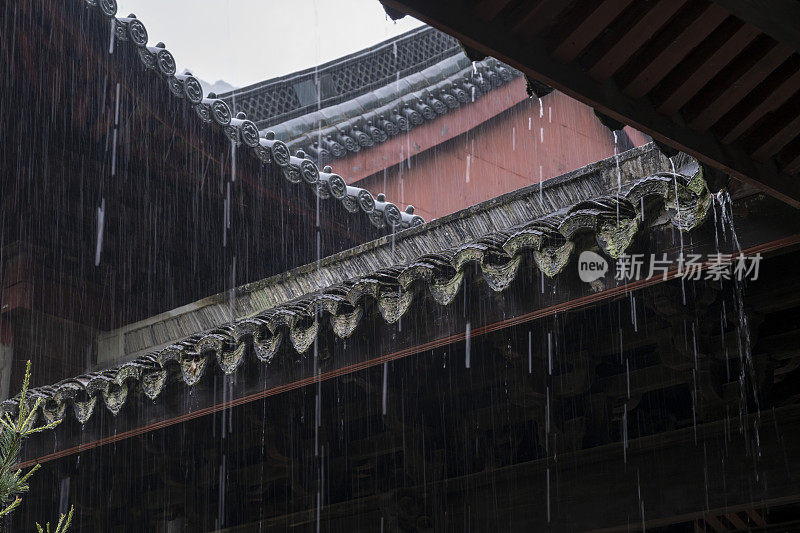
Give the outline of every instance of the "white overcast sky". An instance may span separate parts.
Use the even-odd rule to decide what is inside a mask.
[[[396,23],[387,18],[378,0],[118,0],[118,16],[134,13],[146,25],[150,45],[163,41],[176,59],[179,71],[188,67],[195,76],[212,83],[220,79],[239,87],[313,66],[351,53],[419,26],[420,21],[407,17]]]

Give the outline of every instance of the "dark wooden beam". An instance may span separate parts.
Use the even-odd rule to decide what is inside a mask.
[[[599,81],[604,81],[611,77],[637,50],[659,30],[661,26],[679,11],[685,5],[688,0],[662,0],[649,10],[630,28],[617,39],[615,43],[589,70],[590,76]]]
[[[719,520],[716,516],[708,516],[703,519],[707,525],[710,526],[714,533],[726,533],[727,529]]]
[[[557,14],[565,7],[564,3],[558,0],[538,0],[534,6],[522,12],[518,20],[513,26],[511,30],[514,35],[526,42],[531,40],[552,22]]]
[[[760,450],[766,451],[758,464],[762,476],[765,471],[770,481],[754,497],[750,492],[730,488],[753,486],[752,451],[739,431],[731,431],[727,422],[718,421],[629,440],[627,458],[623,460],[622,443],[618,442],[579,451],[559,451],[557,462],[550,457],[499,467],[490,467],[480,472],[428,481],[415,489],[405,488],[406,494],[426,494],[430,501],[447,503],[453,511],[449,524],[478,523],[481,517],[493,516],[502,531],[538,531],[545,524],[554,530],[575,530],[607,533],[654,529],[696,520],[707,523],[712,531],[729,531],[718,518],[737,513],[752,515],[750,510],[799,502],[800,482],[792,469],[787,470],[784,455],[800,443],[800,415],[795,405],[744,417],[744,425],[761,428]],[[231,533],[255,530],[259,527],[282,530],[303,525],[313,527],[317,519],[317,508],[310,506],[226,530]],[[358,517],[365,523],[366,513],[381,509],[380,495],[370,495],[324,506],[320,511],[323,523],[330,524],[338,517]],[[665,486],[680,486],[682,498],[663,498]],[[492,503],[492,512],[484,510],[487,501]],[[776,424],[780,432],[770,431]],[[502,498],[493,497],[504,490]]]
[[[475,15],[482,20],[489,21],[493,19],[513,1],[511,0],[480,0],[474,8]]]
[[[797,174],[800,170],[800,139],[797,139],[786,146],[779,155],[778,158],[783,161],[782,166],[784,171],[790,174]]]
[[[748,509],[746,512],[752,521],[758,526],[766,526],[767,524],[763,517],[758,509]]]
[[[635,99],[625,95],[612,81],[598,82],[590,77],[584,68],[574,63],[565,64],[554,59],[543,41],[533,35],[525,45],[505,27],[498,24],[488,24],[471,16],[463,3],[454,0],[435,2],[420,0],[384,0],[384,4],[413,16],[458,38],[468,45],[509,64],[529,75],[593,107],[610,117],[630,125],[651,136],[762,190],[796,208],[800,208],[800,183],[781,171],[774,162],[755,161],[741,146],[724,145],[711,132],[695,132],[688,128],[680,118],[661,115],[647,99]]]
[[[772,112],[781,106],[791,97],[800,90],[800,59],[795,55],[778,70],[786,70],[785,75],[776,71],[775,75],[783,80],[772,83],[771,75],[763,82],[764,89],[758,88],[728,113],[730,126],[721,128],[723,142],[728,143],[735,141],[744,134],[762,117]],[[722,119],[727,122],[727,116]]]
[[[736,513],[726,513],[725,516],[736,528],[741,529],[747,529],[748,526],[744,522]]]
[[[800,3],[794,0],[711,0],[717,4],[723,7],[737,17],[751,24],[769,36],[792,47],[795,51],[800,52]]]
[[[552,54],[561,61],[571,61],[581,53],[589,44],[593,40],[626,8],[630,5],[631,0],[606,0],[595,7],[582,22],[576,25],[557,47]]]
[[[725,10],[715,5],[711,4],[694,17],[692,22],[675,35],[664,35],[670,41],[652,57],[643,57],[647,64],[643,68],[638,69],[634,77],[624,88],[625,93],[634,98],[640,98],[646,94],[672,70],[693,48],[699,44],[720,25],[728,15]],[[640,55],[649,55],[648,51],[642,50]]]
[[[730,77],[734,82],[727,86],[720,84],[722,91],[715,94],[696,116],[691,119],[689,125],[696,130],[704,131],[712,126],[783,62],[787,59],[792,52],[788,46],[777,43],[762,56]]]
[[[745,24],[739,24],[738,29],[727,35],[724,43],[711,54],[702,54],[700,61],[695,64],[685,66],[679,65],[671,79],[676,85],[670,86],[664,100],[658,107],[658,111],[667,115],[671,115],[678,111],[686,103],[753,41],[759,32],[755,27]]]
[[[759,132],[753,134],[752,146],[754,158],[759,161],[765,161],[777,153],[799,135],[800,129],[800,114],[796,113],[800,103],[800,92],[771,114],[775,117],[765,123]]]

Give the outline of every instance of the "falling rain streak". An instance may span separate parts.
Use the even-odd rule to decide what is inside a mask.
[[[418,22],[386,20],[381,4],[297,1],[290,16],[265,3],[240,16],[242,7],[164,2],[153,17],[135,0],[122,13],[110,0],[45,0],[10,4],[0,11],[3,45],[0,139],[3,197],[0,201],[0,411],[13,417],[35,406],[34,424],[61,423],[28,439],[10,464],[41,465],[4,526],[19,532],[74,508],[72,531],[377,531],[792,530],[779,521],[797,521],[798,371],[797,216],[794,210],[682,153],[670,157],[632,126],[612,131],[606,116],[479,50]],[[762,279],[705,278],[713,269],[706,261],[698,279],[619,279],[615,275],[629,252],[671,260],[691,254],[737,258],[763,251]],[[286,71],[250,79],[241,77],[262,56]],[[794,62],[777,47],[775,76],[789,79]],[[795,143],[762,164],[766,169],[796,159]],[[582,62],[620,48],[611,38],[608,49],[572,50]],[[34,370],[26,403],[17,395],[28,359]],[[633,56],[614,76],[636,88],[642,80],[625,78],[641,58]],[[753,123],[752,142],[759,142],[770,124]],[[619,12],[624,21],[645,8],[637,5]],[[735,120],[725,113],[708,136]],[[497,15],[505,19],[517,12],[512,2]],[[332,38],[340,28],[359,28],[343,38]],[[682,81],[665,77],[655,92]],[[233,46],[243,34],[260,40]],[[211,55],[226,58],[219,73]]]

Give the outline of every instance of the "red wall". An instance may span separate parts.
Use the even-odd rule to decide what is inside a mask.
[[[509,85],[496,89],[480,100],[376,147],[337,162],[336,170],[375,194],[385,192],[389,199],[403,208],[411,202],[418,213],[428,221],[513,190],[559,175],[613,155],[615,148],[613,133],[603,126],[589,107],[556,91],[542,98],[542,117],[538,98],[526,98],[523,79],[517,79]],[[625,129],[635,146],[646,143],[645,137],[634,129]],[[414,155],[409,159],[405,156],[410,150]]]

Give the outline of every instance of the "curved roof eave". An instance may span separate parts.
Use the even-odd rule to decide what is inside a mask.
[[[313,290],[257,312],[192,335],[118,365],[31,390],[28,397],[32,402],[41,397],[40,414],[47,422],[63,419],[69,411],[83,424],[92,416],[100,399],[113,415],[119,412],[135,389],[154,401],[173,378],[191,387],[217,366],[225,375],[237,372],[250,353],[262,364],[272,365],[286,353],[293,360],[309,349],[323,328],[328,327],[337,338],[345,339],[354,333],[371,309],[388,323],[395,323],[409,311],[414,301],[428,295],[439,305],[449,306],[465,281],[466,270],[475,265],[485,284],[500,294],[514,283],[523,257],[549,278],[558,275],[572,258],[590,243],[596,243],[605,254],[616,259],[628,249],[637,234],[649,228],[640,206],[648,205],[647,221],[665,220],[683,232],[691,230],[705,222],[713,201],[697,164],[692,161],[677,172],[667,172],[668,164],[652,145],[629,151],[622,162],[626,172],[647,172],[645,176],[626,178],[625,187],[617,190],[610,184],[619,159],[606,160],[553,180],[546,195],[539,196],[539,186],[531,186],[447,217],[438,224],[466,223],[473,237],[450,245],[442,236],[461,232],[440,231],[425,250],[419,248],[415,257],[371,269],[366,267],[359,275],[338,281],[332,279]],[[19,400],[12,398],[0,404],[2,412],[15,412]],[[362,247],[346,252],[357,257],[366,253],[368,247]],[[417,239],[437,228],[418,228]],[[597,191],[599,186],[606,193],[587,198],[586,192]],[[351,258],[361,264],[373,264],[364,257]],[[675,203],[675,194],[681,198],[679,207]]]
[[[165,82],[171,94],[178,99],[185,100],[193,108],[200,120],[210,127],[217,129],[234,144],[244,146],[251,155],[267,165],[275,165],[279,167],[283,176],[292,183],[305,184],[321,199],[335,198],[350,213],[360,212],[375,226],[388,228],[393,231],[425,223],[424,219],[414,214],[412,205],[403,211],[380,195],[376,198],[367,190],[347,185],[344,179],[327,166],[321,170],[303,151],[297,151],[293,156],[286,144],[268,132],[261,132],[253,121],[249,120],[244,112],[232,110],[228,104],[213,93],[204,96],[199,81],[189,72],[177,73],[175,60],[162,42],[152,46],[148,45],[148,36],[144,24],[133,15],[126,17],[116,17],[116,0],[82,0],[90,9],[110,19],[114,41],[133,45],[143,66]]]

